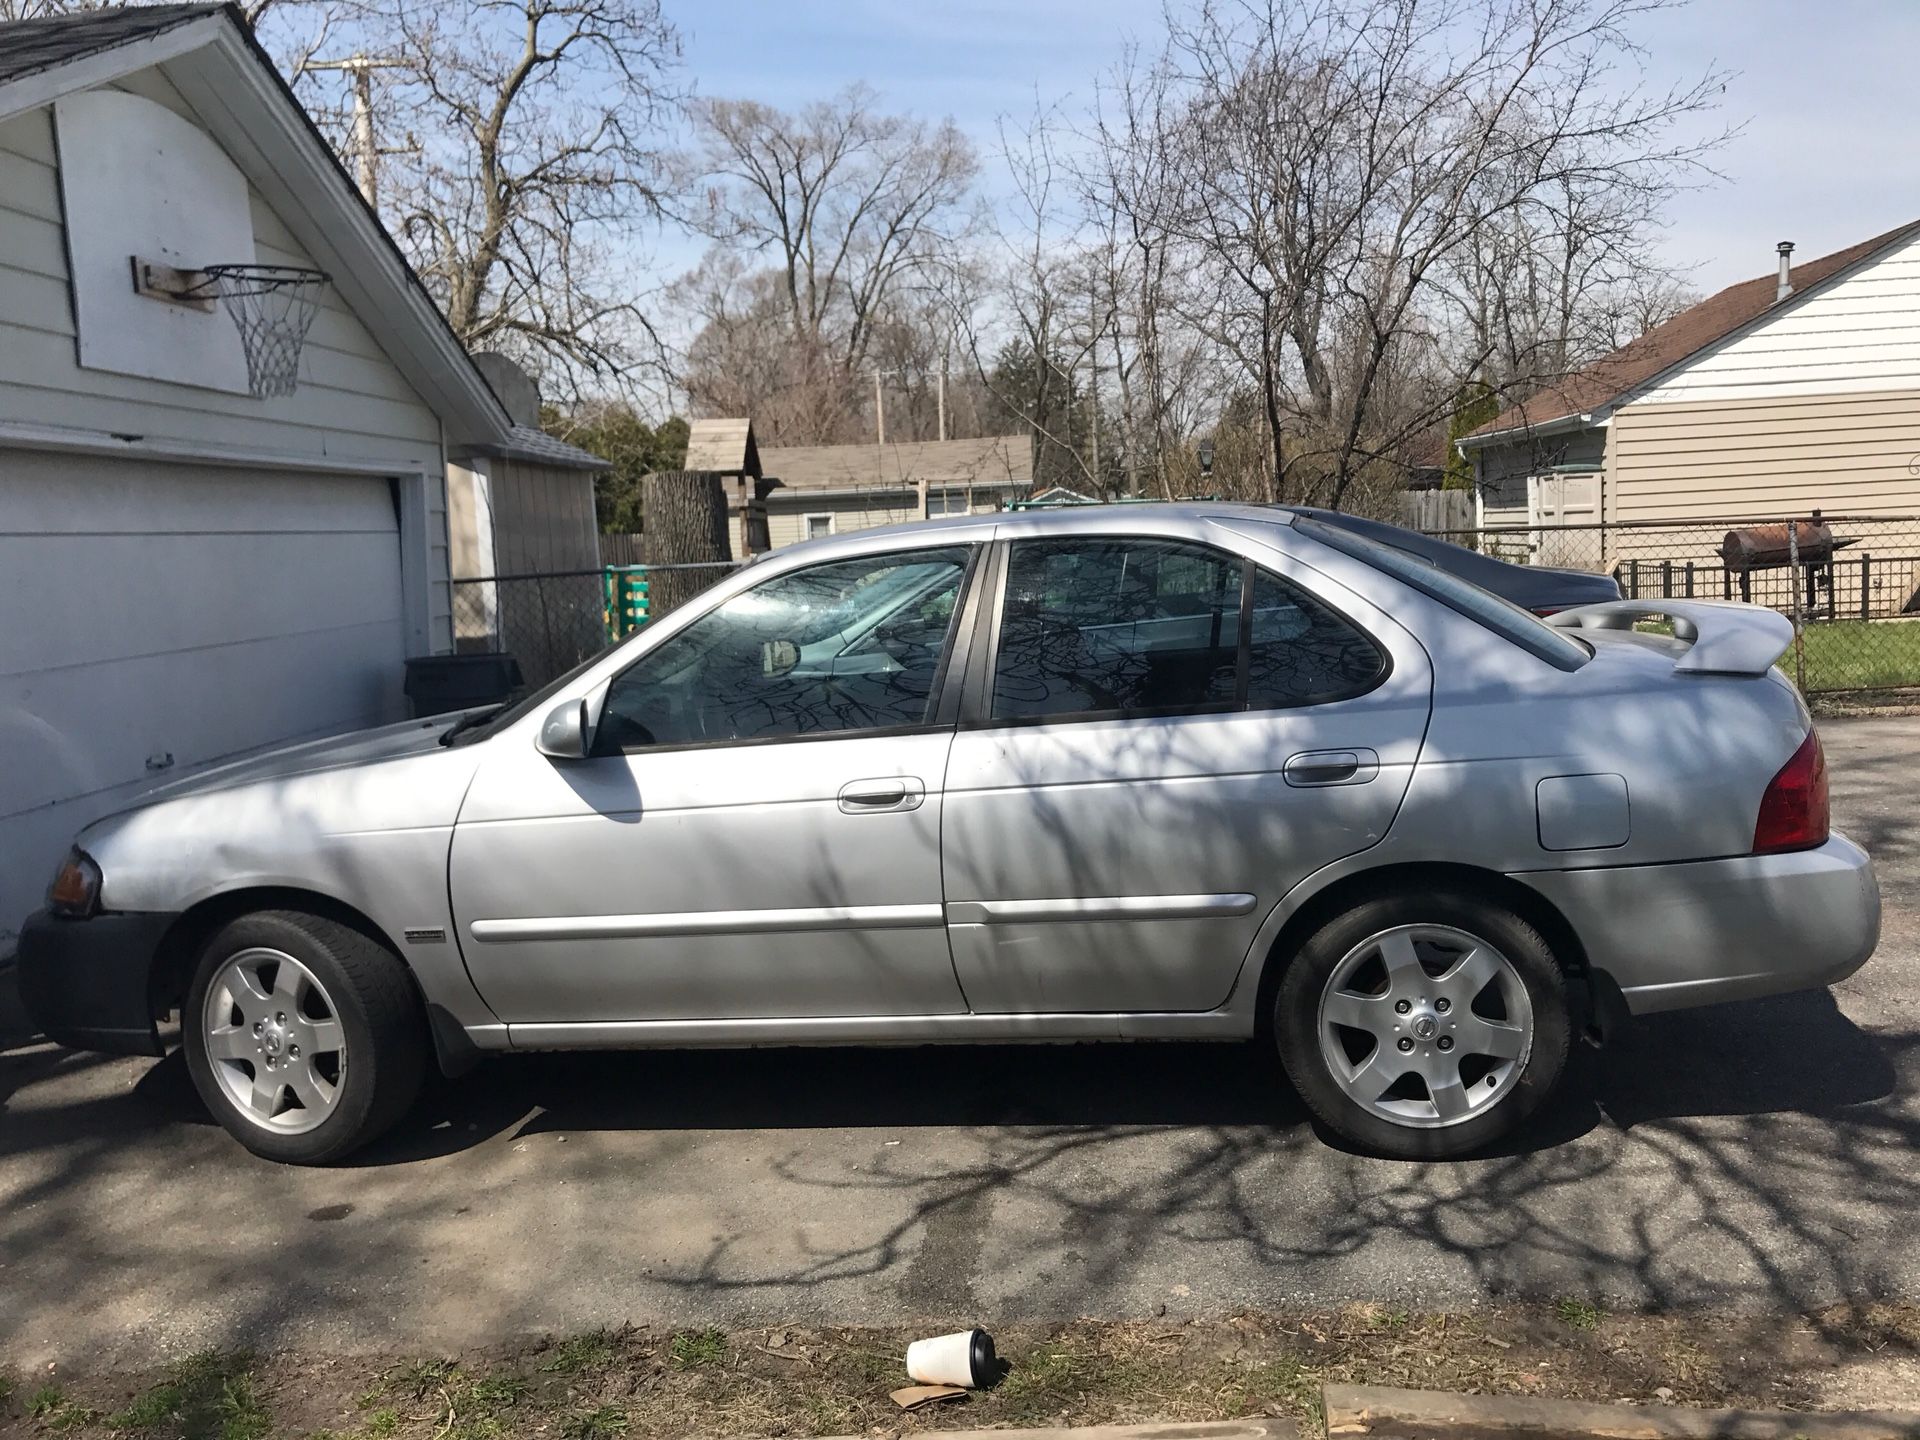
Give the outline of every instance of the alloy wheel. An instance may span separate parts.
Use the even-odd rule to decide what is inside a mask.
[[[271,948],[251,948],[236,953],[223,964],[208,989],[201,1022],[210,1071],[235,1110],[252,1123],[283,1134],[300,1134],[314,1129],[332,1115],[343,1086],[348,1058],[344,1031],[332,999],[314,973],[293,955]]]
[[[1400,1126],[1440,1129],[1486,1113],[1510,1092],[1525,1069],[1533,1041],[1533,1006],[1517,968],[1489,941],[1450,926],[1423,924],[1393,927],[1370,936],[1351,949],[1334,968],[1322,991],[1316,1020],[1322,1056],[1329,1072],[1346,1095],[1371,1113]]]

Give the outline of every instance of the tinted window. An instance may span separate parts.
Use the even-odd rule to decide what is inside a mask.
[[[1247,700],[1255,708],[1321,703],[1354,695],[1371,688],[1385,670],[1385,657],[1371,640],[1317,600],[1278,577],[1256,568],[1253,573],[1251,638],[1247,658]]]
[[[1197,547],[1151,540],[1077,540],[1016,542],[1011,548],[993,696],[995,718],[1023,718],[1084,712],[1180,709],[1234,701],[1236,640],[1231,628],[1239,610],[1240,561]]]
[[[1247,561],[1202,547],[1150,540],[1070,540],[1018,542],[1011,547],[1001,635],[994,676],[993,717],[1010,720],[1079,714],[1186,711],[1315,703],[1354,695],[1370,687],[1384,671],[1384,656],[1365,636],[1324,606],[1278,577],[1252,571],[1253,622],[1243,655],[1239,621]]]
[[[1458,576],[1403,551],[1346,530],[1307,519],[1296,520],[1295,528],[1327,545],[1370,564],[1466,616],[1540,658],[1568,671],[1580,667],[1590,656],[1588,650],[1564,632],[1548,626],[1526,610]]]
[[[949,547],[833,562],[779,575],[729,600],[647,654],[614,680],[595,742],[601,754],[638,747],[767,738],[926,723],[930,699],[949,637],[968,556],[967,547]]]

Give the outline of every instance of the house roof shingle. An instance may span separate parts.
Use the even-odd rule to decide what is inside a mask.
[[[54,15],[0,25],[0,84],[16,80],[104,50],[157,35],[180,24],[221,12],[222,4],[197,3],[106,9],[78,14]]]
[[[1507,408],[1470,434],[1469,439],[1538,426],[1600,408],[1766,314],[1776,303],[1777,274],[1773,273],[1724,288],[1584,368]],[[1833,253],[1793,267],[1790,275],[1794,297],[1799,297],[1920,229],[1919,220]]]
[[[763,473],[790,489],[895,489],[915,486],[924,479],[930,485],[946,487],[973,485],[1030,486],[1033,476],[1032,443],[1026,434],[1016,434],[965,439],[889,444],[883,447],[870,444],[764,447],[760,451]]]
[[[497,455],[510,459],[550,467],[604,472],[613,468],[609,461],[536,428],[516,424],[510,427],[505,441],[480,447],[479,453]]]

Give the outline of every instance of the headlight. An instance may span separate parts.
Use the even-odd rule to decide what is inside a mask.
[[[54,914],[82,919],[94,913],[98,906],[101,883],[101,872],[96,862],[77,847],[70,850],[61,865],[47,893],[47,905]]]

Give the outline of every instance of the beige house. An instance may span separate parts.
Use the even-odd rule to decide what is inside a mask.
[[[1028,434],[880,445],[760,447],[769,544],[775,549],[807,539],[942,515],[991,512],[1032,488],[1033,446]],[[735,555],[743,554],[737,512],[733,524]]]
[[[1920,221],[1813,261],[1791,265],[1791,244],[1778,246],[1778,272],[1724,289],[1564,381],[1527,398],[1457,443],[1475,464],[1480,524],[1542,527],[1579,522],[1708,521],[1804,516],[1817,507],[1828,515],[1920,514]]]

